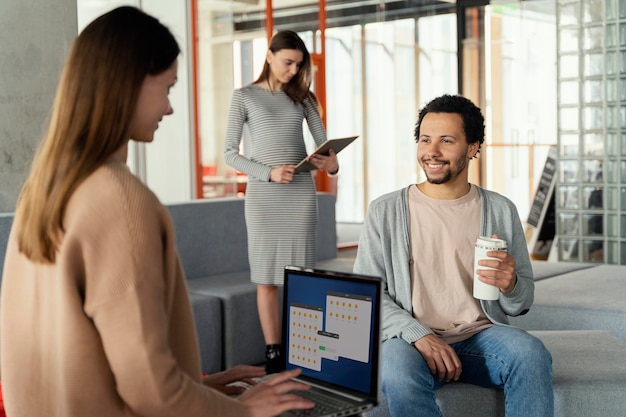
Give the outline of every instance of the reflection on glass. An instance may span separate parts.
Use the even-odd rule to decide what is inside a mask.
[[[566,81],[559,84],[561,104],[568,104],[577,105],[579,102],[579,94],[578,89],[579,85],[578,81]]]
[[[604,40],[606,49],[607,48],[613,48],[617,46],[617,25],[613,24],[607,24],[606,27],[605,36],[605,40]]]
[[[560,52],[574,52],[578,51],[578,29],[574,28],[574,29],[567,28],[565,29],[559,29]]]
[[[602,26],[596,26],[592,27],[588,27],[583,29],[583,46],[586,51],[593,50],[602,48],[603,34],[604,31]]]
[[[605,192],[605,196],[606,202],[605,204],[608,210],[619,210],[620,200],[620,195],[619,188],[615,187],[606,187]]]
[[[562,130],[578,130],[579,124],[579,112],[578,108],[560,108],[560,126]]]
[[[578,240],[574,239],[561,239],[559,245],[559,260],[568,262],[567,261],[574,262],[578,261]]]
[[[569,209],[578,209],[579,207],[578,201],[579,187],[573,186],[559,186],[558,189],[558,208]]]
[[[560,155],[566,157],[578,156],[580,143],[578,134],[560,134]]]
[[[615,264],[619,265],[620,263],[619,243],[614,241],[607,241],[605,244],[605,248],[606,262],[609,264]]]
[[[618,0],[605,0],[605,5],[604,3],[605,11],[605,19],[608,21],[616,20],[617,18],[617,4]]]
[[[583,208],[588,209],[603,209],[603,189],[595,187],[583,187]]]
[[[577,160],[562,160],[559,165],[560,169],[560,181],[567,183],[573,183],[578,181],[578,177],[579,163]]]
[[[613,160],[608,160],[607,163],[606,167],[607,165],[606,172],[607,182],[612,183],[617,183],[620,179],[620,162]]]
[[[595,76],[599,76],[603,75],[604,69],[604,58],[603,54],[599,53],[589,53],[584,56],[584,75],[590,77]]]
[[[621,181],[622,183],[626,183],[626,161],[621,161],[620,163]],[[622,208],[626,210],[626,205],[625,203],[622,207]]]
[[[618,134],[616,133],[606,133],[605,146],[607,154],[607,155],[614,156],[619,155],[619,143]]]
[[[585,156],[599,156],[604,155],[604,144],[603,135],[598,133],[588,133],[584,135],[584,144],[583,142]]]
[[[579,59],[578,55],[563,55],[559,57],[559,74],[561,78],[574,78],[578,77],[579,73]]]
[[[602,107],[587,107],[583,109],[584,119],[584,128],[587,130],[591,130],[602,129],[604,125],[604,112]]]
[[[567,3],[563,4],[559,2],[558,4],[559,22],[561,26],[577,24],[579,17],[579,2],[571,3]]]
[[[592,183],[599,183],[603,181],[603,160],[583,160],[584,168],[584,177],[582,181]]]
[[[603,215],[599,214],[588,214],[584,215],[583,226],[583,235],[603,235]]]
[[[600,263],[604,261],[604,252],[603,248],[604,242],[601,240],[583,240],[583,246],[584,250],[583,251],[582,262],[595,262]]]
[[[614,75],[618,73],[618,53],[614,52],[606,52],[605,54],[606,66],[606,75]]]
[[[616,79],[612,78],[613,79],[607,79],[605,85],[606,83],[606,98],[608,102],[614,102],[617,100],[618,82]]]
[[[583,19],[585,23],[602,22],[603,16],[604,0],[583,0],[584,10],[584,14]]]
[[[570,235],[576,235],[578,232],[578,214],[570,213],[559,213],[559,229],[561,234]]]
[[[605,118],[604,126],[607,128],[618,128],[620,119],[619,107],[613,106],[607,106],[604,112]]]
[[[602,92],[603,88],[603,80],[588,80],[584,82],[584,95],[585,103],[595,103],[602,102],[603,96]]]
[[[618,236],[619,216],[616,214],[608,213],[606,216],[606,235],[609,237],[616,237]]]

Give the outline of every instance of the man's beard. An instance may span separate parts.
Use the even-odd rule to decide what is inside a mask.
[[[452,178],[452,175],[450,170],[448,170],[446,174],[443,177],[439,178],[431,178],[425,173],[427,181],[432,184],[437,184],[437,185],[446,183],[447,182]]]
[[[424,172],[426,179],[429,183],[438,185],[446,183],[455,178],[465,169],[467,164],[465,158],[461,156],[456,162],[457,169],[454,176],[451,168],[448,162],[445,163],[449,168],[447,172],[442,177],[438,178],[430,178],[424,168]]]

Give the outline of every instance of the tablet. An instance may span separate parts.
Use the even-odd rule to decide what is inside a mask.
[[[317,148],[312,154],[317,154],[328,155],[331,148],[337,154],[343,149],[355,140],[359,135],[347,137],[332,139],[328,139]],[[308,156],[297,164],[294,173],[298,173],[311,171],[318,169],[315,165],[307,161]]]

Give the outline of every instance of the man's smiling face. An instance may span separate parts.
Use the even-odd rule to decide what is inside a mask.
[[[468,144],[465,134],[461,115],[454,113],[427,113],[421,122],[418,143],[418,161],[423,170],[429,183],[436,184],[441,184],[458,181],[467,182],[467,172],[468,162],[476,152],[479,144]]]

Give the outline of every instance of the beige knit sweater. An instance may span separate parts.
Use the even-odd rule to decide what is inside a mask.
[[[177,417],[208,416],[244,416],[248,414],[241,403],[202,385],[197,340],[184,277],[175,248],[175,237],[170,217],[155,195],[133,175],[124,164],[112,162],[100,168],[82,183],[71,197],[64,220],[65,234],[54,265],[34,264],[18,252],[14,230],[10,238],[4,267],[1,298],[1,376],[7,414],[11,417],[60,417],[173,416]]]

